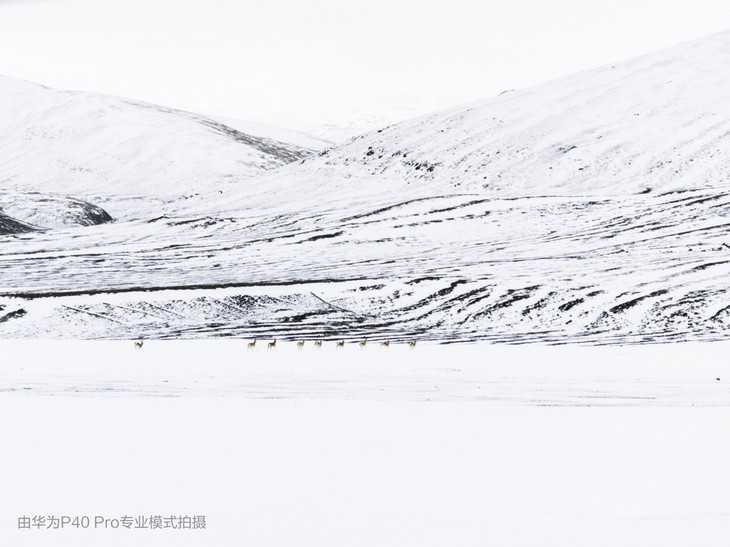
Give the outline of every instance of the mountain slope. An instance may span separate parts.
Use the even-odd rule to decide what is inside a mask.
[[[39,85],[0,76],[0,150],[4,151],[0,164],[0,188],[5,191],[57,193],[84,199],[114,196],[178,197],[208,189],[240,184],[250,177],[306,157],[318,148],[316,139],[306,139],[309,148],[244,133],[205,116],[119,98],[89,93],[53,90]],[[291,133],[299,141],[305,141],[301,135]],[[289,134],[282,130],[276,134],[285,137]]]
[[[556,195],[630,194],[723,186],[730,181],[730,77],[730,31],[654,54],[592,70],[527,89],[506,92],[498,97],[401,123],[362,136],[294,169],[295,177],[323,181],[329,190],[347,187],[352,177],[366,178],[379,189],[476,192],[498,197]]]
[[[489,340],[611,343],[726,338],[730,322],[730,155],[727,66],[730,61],[730,32],[652,55],[389,127],[238,184],[202,183],[192,195],[170,188],[168,196],[132,195],[109,202],[128,213],[114,223],[8,235],[0,243],[0,304],[8,320],[0,319],[1,336],[157,337],[274,336],[285,338],[422,338],[442,341]]]

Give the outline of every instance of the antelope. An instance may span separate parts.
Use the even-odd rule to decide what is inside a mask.
[[[408,342],[410,349],[414,349],[416,346],[417,342],[416,340],[412,340]]]
[[[268,342],[267,347],[269,349],[274,349],[276,346],[276,340],[272,340],[274,341]]]
[[[320,340],[316,340],[314,343],[315,348],[321,348],[322,346],[322,341]]]
[[[366,347],[367,341],[368,340],[363,340],[359,342],[359,345],[362,350],[363,349]]]
[[[138,340],[134,342],[134,345],[137,350],[141,349],[143,346],[143,340]]]
[[[343,347],[344,347],[345,343],[345,341],[343,340],[341,340],[337,342],[336,345],[338,348]]]
[[[304,347],[305,342],[302,340],[297,342],[297,347],[300,349]]]
[[[387,341],[383,341],[379,344],[383,347],[389,347],[390,343],[390,341],[386,340]]]
[[[256,345],[256,339],[248,343],[248,349],[254,349]]]

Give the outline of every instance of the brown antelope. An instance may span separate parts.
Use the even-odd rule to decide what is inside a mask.
[[[344,339],[339,341],[337,341],[336,346],[337,347],[339,348],[344,347],[345,343]]]
[[[322,341],[320,340],[316,340],[314,343],[315,348],[321,348],[322,346]]]
[[[363,340],[359,342],[359,347],[362,349],[366,348],[367,340]]]
[[[267,347],[269,349],[274,349],[276,346],[276,340],[272,340],[274,341],[268,342]]]
[[[143,346],[143,340],[138,340],[134,342],[134,345],[137,350],[141,349]]]
[[[417,342],[416,340],[412,340],[408,342],[410,349],[414,349],[416,346]]]
[[[383,347],[389,347],[390,343],[390,341],[386,340],[387,341],[383,341],[379,344]]]
[[[256,346],[256,339],[248,343],[248,349],[254,349]]]
[[[302,340],[297,342],[297,346],[300,350],[301,349],[304,347],[305,342]]]

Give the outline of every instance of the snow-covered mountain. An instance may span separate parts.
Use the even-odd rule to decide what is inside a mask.
[[[32,209],[36,203],[29,194],[60,195],[105,202],[111,196],[167,198],[196,193],[205,188],[244,184],[253,176],[293,161],[300,160],[324,147],[326,143],[291,132],[259,126],[254,136],[208,117],[149,104],[97,94],[54,90],[36,84],[0,76],[0,188],[6,197],[12,193],[15,204],[19,204],[22,196],[27,196],[25,209]],[[0,206],[7,214],[8,199],[1,199]],[[262,135],[267,129],[281,140]],[[69,216],[63,207],[58,216]],[[297,144],[286,141],[290,135]]]
[[[342,144],[362,134],[404,121],[430,112],[435,109],[419,106],[400,104],[381,104],[345,110],[337,109],[308,113],[282,113],[278,115],[268,116],[264,119],[278,126],[293,127],[300,129],[306,133],[335,144]]]
[[[554,195],[622,195],[717,187],[730,183],[730,74],[726,69],[730,60],[730,31],[650,55],[581,73],[527,89],[508,91],[494,98],[421,117],[373,131],[308,162],[296,174],[328,181],[327,189],[350,187],[349,177],[367,177],[380,187],[436,192],[476,192],[499,198]]]
[[[232,170],[229,146],[204,148],[214,164],[194,185],[167,186],[165,196],[121,170],[110,175],[117,197],[107,203],[125,213],[115,222],[72,228],[65,225],[43,232],[20,230],[0,241],[0,336],[158,337],[253,336],[459,340],[479,339],[614,342],[725,337],[730,321],[730,99],[730,33],[723,33],[654,54],[373,131],[344,144],[233,183],[213,173]],[[85,153],[79,141],[68,153],[77,158]],[[42,185],[30,183],[21,190],[43,192]],[[106,127],[98,131],[112,138],[116,130]],[[146,170],[145,155],[134,165]],[[73,197],[97,203],[86,194]]]

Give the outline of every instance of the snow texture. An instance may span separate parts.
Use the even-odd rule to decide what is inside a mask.
[[[0,166],[0,226],[0,337],[158,338],[243,337],[465,341],[473,340],[614,343],[725,338],[730,318],[730,192],[730,33],[723,33],[661,52],[383,128],[321,151],[243,133],[211,118],[97,95],[55,91],[8,79],[0,80],[0,145],[7,154]]]
[[[17,356],[0,367],[3,449],[0,453],[1,513],[0,543],[14,547],[99,545],[174,546],[245,545],[278,546],[553,546],[725,546],[730,530],[727,487],[730,483],[730,433],[728,429],[727,344],[679,344],[609,347],[469,345],[369,346],[325,344],[320,350],[291,343],[249,350],[242,340],[148,341],[138,351],[131,342],[25,341],[2,341],[3,354]],[[206,514],[207,530],[66,529],[62,530],[17,530],[18,516],[44,514],[121,515]]]

